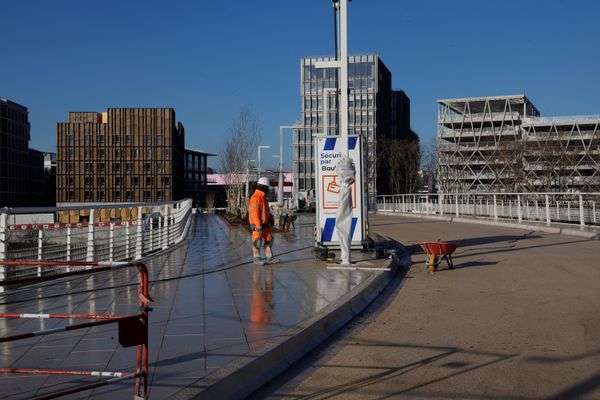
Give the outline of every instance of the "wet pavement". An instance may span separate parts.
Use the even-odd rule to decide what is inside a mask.
[[[146,263],[150,272],[150,294],[155,298],[150,315],[149,344],[149,398],[163,399],[227,364],[259,348],[272,339],[322,310],[350,291],[374,273],[369,271],[328,270],[315,260],[313,253],[313,221],[304,219],[297,220],[295,232],[275,234],[275,252],[284,262],[271,266],[254,266],[251,261],[250,234],[243,228],[230,226],[215,214],[197,214],[187,240],[171,251],[149,258]],[[66,282],[54,282],[0,294],[0,312],[116,314],[134,313],[138,311],[138,276],[134,268],[70,279]],[[126,371],[135,369],[136,349],[119,347],[116,324],[0,344],[0,367]],[[0,392],[5,399],[24,399],[70,387],[75,383],[94,382],[95,378],[52,377],[37,375],[0,375]],[[82,321],[56,320],[0,320],[0,337],[62,326]],[[64,398],[129,399],[133,392],[133,379]]]

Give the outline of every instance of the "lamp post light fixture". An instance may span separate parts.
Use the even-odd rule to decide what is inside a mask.
[[[257,164],[258,172],[258,176],[260,179],[261,171],[261,149],[270,149],[270,146],[266,145],[259,145],[258,148],[257,152],[258,154],[258,166]]]

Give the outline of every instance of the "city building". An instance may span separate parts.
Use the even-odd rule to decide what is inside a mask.
[[[215,154],[189,149],[185,149],[184,184],[184,196],[192,199],[194,205],[202,207],[207,207],[207,197],[209,192],[208,187],[207,174],[208,170],[207,163],[207,158],[210,156],[215,156]]]
[[[56,153],[47,152],[43,153],[44,159],[44,169],[45,191],[45,205],[54,207],[56,204],[56,174],[57,166]]]
[[[348,91],[349,135],[360,134],[366,139],[364,150],[365,168],[363,172],[366,183],[370,208],[374,207],[376,194],[388,194],[386,178],[379,171],[377,159],[379,154],[377,142],[385,138],[410,136],[410,102],[403,91],[392,91],[392,77],[389,70],[376,54],[348,56]],[[294,186],[298,192],[314,190],[316,173],[314,163],[313,134],[324,134],[324,107],[329,115],[327,123],[329,135],[338,135],[338,110],[336,89],[338,85],[338,74],[334,68],[319,69],[315,68],[315,63],[321,61],[334,61],[334,57],[308,57],[302,59],[300,63],[302,116],[296,125],[293,138]]]
[[[180,122],[176,122],[175,111],[171,108],[110,108],[105,112],[68,112],[68,122],[57,123],[57,188],[56,195],[58,204],[73,203],[152,202],[176,200],[184,198],[184,127]]]
[[[476,191],[499,192],[580,192],[600,190],[600,116],[542,117],[539,111],[525,95],[512,95],[438,100],[438,147],[439,169],[438,184],[442,192],[463,192]]]
[[[43,153],[29,148],[30,134],[30,125],[28,117],[28,111],[26,107],[6,99],[0,99],[0,207],[28,207],[44,205],[44,188]]]

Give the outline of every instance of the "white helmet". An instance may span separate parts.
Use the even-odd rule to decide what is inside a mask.
[[[257,181],[258,185],[270,186],[270,180],[266,177],[262,177]]]

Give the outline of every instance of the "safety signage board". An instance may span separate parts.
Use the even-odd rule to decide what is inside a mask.
[[[341,138],[337,136],[316,136],[315,144],[316,181],[317,241],[326,246],[335,246],[340,244],[335,229],[335,223],[341,188],[337,178],[336,167],[342,155],[340,147]],[[359,136],[351,135],[348,139],[349,156],[353,160],[356,172],[355,181],[351,190],[353,205],[352,232],[352,246],[362,246],[365,237],[366,209],[361,189],[363,184],[362,175],[363,168],[362,149],[362,142]]]

